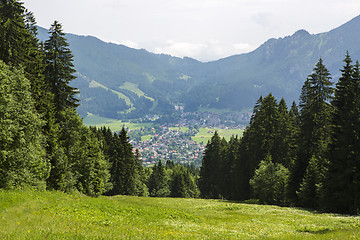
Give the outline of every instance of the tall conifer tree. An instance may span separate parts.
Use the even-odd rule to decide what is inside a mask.
[[[220,137],[216,130],[211,139],[206,146],[204,154],[200,171],[199,187],[201,192],[201,196],[205,198],[219,198],[221,194],[221,179],[219,178],[221,170],[221,166],[223,161],[223,154],[224,149],[222,145],[222,141]]]
[[[330,125],[331,107],[329,102],[332,98],[333,90],[330,73],[329,72],[323,63],[322,59],[320,59],[314,68],[313,73],[309,76],[304,84],[300,98],[300,127],[297,158],[291,171],[288,193],[288,197],[294,202],[298,202],[298,198],[297,193],[303,180],[309,162],[312,157],[317,160],[316,164],[321,170],[325,165],[325,154],[330,138],[329,129],[330,131]],[[314,200],[318,199],[318,196],[307,196]],[[305,186],[309,186],[309,184],[302,184]],[[317,173],[321,175],[323,173]],[[316,179],[321,179],[320,177]]]
[[[1,0],[0,3],[0,45],[0,59],[4,61],[8,65],[10,65],[14,67],[18,67],[26,62],[28,58],[27,54],[30,40],[33,37],[26,27],[25,22],[25,9],[22,3],[16,0]]]
[[[358,214],[360,210],[360,127],[360,113],[359,109],[360,97],[360,79],[359,62],[356,63],[355,68],[351,64],[352,60],[347,52],[345,60],[345,65],[341,71],[342,75],[336,85],[335,96],[332,104],[334,107],[334,113],[332,119],[332,141],[329,147],[329,167],[325,183],[324,203],[328,210],[344,213],[354,214]]]
[[[69,86],[70,82],[76,78],[73,74],[77,71],[74,69],[73,60],[73,56],[69,48],[69,45],[62,30],[62,26],[59,22],[55,21],[51,26],[49,31],[50,37],[45,43],[46,61],[46,71],[45,71],[47,80],[51,85],[51,89],[55,97],[56,110],[59,112],[68,107],[75,108],[80,104],[78,104],[79,100],[75,96],[78,92],[76,88]]]
[[[279,118],[278,105],[276,100],[272,94],[270,94],[264,98],[260,97],[255,106],[252,118],[249,125],[244,132],[239,149],[239,157],[236,163],[235,167],[238,180],[237,187],[236,199],[241,200],[249,199],[251,196],[251,189],[249,181],[253,176],[256,169],[260,161],[264,160],[267,155],[271,156],[276,152],[275,144],[277,136],[279,136],[278,132],[279,126]]]

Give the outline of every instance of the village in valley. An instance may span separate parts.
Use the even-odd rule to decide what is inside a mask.
[[[192,113],[188,112],[182,112],[177,120],[172,122],[166,121],[162,121],[159,116],[148,116],[141,121],[154,121],[154,124],[135,129],[127,128],[131,143],[134,149],[138,149],[143,161],[144,166],[150,166],[158,162],[159,160],[164,161],[170,160],[176,163],[187,165],[201,166],[202,156],[207,143],[216,130],[222,136],[229,139],[231,135],[238,135],[245,127],[251,117],[251,113],[235,113],[219,114],[207,112],[196,112]]]

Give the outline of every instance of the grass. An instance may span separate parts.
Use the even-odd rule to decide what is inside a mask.
[[[126,103],[128,106],[132,106],[132,103],[129,97],[120,92],[116,91],[112,89],[110,89],[111,91],[117,95],[119,99],[123,99]],[[93,81],[90,82],[89,87],[92,88],[100,87],[105,89],[108,90],[109,90],[109,88],[93,80]]]
[[[123,126],[128,127],[128,128],[133,130],[138,129],[145,127],[151,127],[154,125],[151,123],[140,123],[122,122],[124,121],[114,119],[106,118],[91,114],[89,114],[83,119],[83,123],[88,126],[92,126],[101,127],[103,126],[108,127],[113,131],[119,131],[121,130]]]
[[[130,91],[134,93],[140,97],[144,97],[148,99],[153,102],[156,101],[152,98],[147,96],[146,95],[143,91],[138,88],[138,84],[133,83],[129,82],[126,82],[121,86],[118,88],[123,89]]]
[[[190,130],[189,127],[171,127],[170,130],[174,130],[179,131],[186,132]]]
[[[83,119],[83,123],[88,126],[94,126],[99,127],[104,126],[109,128],[114,131],[120,131],[123,126],[127,127],[132,130],[139,129],[145,127],[153,127],[153,123],[135,123],[125,122],[118,120],[102,117],[90,113]],[[208,140],[210,140],[213,135],[215,130],[217,130],[220,136],[226,138],[224,139],[229,140],[232,135],[237,135],[242,136],[243,130],[239,129],[231,129],[209,128],[199,128],[199,132],[191,139],[199,143],[203,142],[203,144],[207,144]],[[185,132],[189,131],[189,127],[172,127],[171,130],[175,130]],[[144,138],[145,140],[150,138],[153,136],[149,135]]]
[[[119,99],[123,99],[127,105],[128,106],[133,106],[133,104],[130,99],[129,97],[122,93],[112,89],[110,90],[117,95]]]
[[[149,140],[153,137],[155,136],[152,135],[144,135],[146,136],[141,136],[141,141],[145,141]]]
[[[193,137],[192,138],[193,141],[195,141],[200,144],[202,142],[203,144],[207,144],[208,140],[210,140],[212,136],[213,136],[215,131],[218,131],[218,133],[220,137],[224,137],[227,141],[231,138],[232,135],[238,135],[239,137],[242,136],[243,130],[239,129],[228,129],[210,128],[200,128],[198,133]]]
[[[122,196],[91,198],[78,194],[66,194],[58,192],[4,191],[0,189],[0,239],[360,239],[360,217],[352,217],[328,214],[320,214],[299,209],[260,205],[255,205],[216,200],[136,197],[130,196]]]

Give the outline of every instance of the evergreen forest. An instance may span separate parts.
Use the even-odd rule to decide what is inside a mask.
[[[199,186],[201,191],[201,196],[205,198],[223,198],[237,200],[257,199],[266,204],[275,204],[281,206],[296,206],[323,211],[355,215],[360,212],[360,75],[359,62],[352,64],[351,56],[347,52],[340,78],[334,87],[331,76],[321,58],[314,67],[313,71],[307,78],[302,88],[298,107],[295,102],[288,108],[284,99],[277,101],[271,93],[265,97],[260,97],[254,107],[253,114],[249,125],[246,129],[242,138],[233,137],[228,141],[221,139],[216,132],[206,147],[200,172]]]
[[[85,127],[77,111],[79,91],[70,84],[76,77],[72,53],[60,23],[56,20],[49,28],[47,41],[39,41],[34,15],[17,0],[1,0],[0,8],[0,189],[32,189],[71,192],[77,191],[90,196],[109,195],[127,195],[164,197],[221,198],[241,201],[253,198],[263,203],[284,206],[298,206],[325,211],[357,215],[360,209],[360,66],[358,62],[353,64],[350,55],[346,54],[340,79],[334,87],[329,71],[320,58],[312,74],[308,76],[303,86],[298,107],[295,103],[288,109],[284,98],[278,102],[272,94],[259,98],[255,105],[250,123],[241,138],[234,136],[228,141],[221,139],[216,132],[207,145],[200,170],[193,167],[160,162],[151,168],[143,167],[139,151],[134,151],[124,128],[117,134],[106,128]]]
[[[91,196],[124,194],[122,195],[193,197],[199,196],[196,180],[197,173],[194,167],[176,166],[170,162],[165,166],[160,162],[152,168],[144,169],[138,151],[134,152],[125,128],[117,134],[106,128],[98,129],[84,126],[77,112],[79,90],[69,85],[76,78],[72,53],[60,23],[56,21],[50,26],[47,39],[44,43],[38,39],[36,22],[33,13],[27,10],[20,1],[6,0],[0,2],[0,149],[0,189],[25,189],[54,190],[66,192],[76,191]]]

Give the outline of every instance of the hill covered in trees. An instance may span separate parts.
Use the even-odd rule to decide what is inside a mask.
[[[342,67],[341,59],[347,50],[356,59],[360,58],[360,33],[354,30],[360,28],[360,15],[341,26],[328,32],[317,34],[310,34],[304,30],[300,30],[292,35],[277,39],[270,39],[252,52],[205,63],[188,58],[179,58],[161,54],[154,54],[144,50],[131,49],[125,46],[104,42],[92,36],[80,36],[72,34],[66,35],[74,55],[74,63],[78,78],[70,84],[80,89],[79,99],[83,102],[78,109],[82,117],[86,116],[88,112],[109,118],[136,117],[146,114],[168,114],[174,111],[174,105],[185,105],[185,111],[193,111],[212,108],[233,111],[249,111],[260,95],[265,95],[270,92],[278,99],[284,97],[288,104],[298,99],[303,81],[314,65],[320,57],[325,61],[330,72],[334,73],[333,78],[335,82],[339,76],[338,71]],[[39,39],[46,40],[46,30],[39,27]]]

